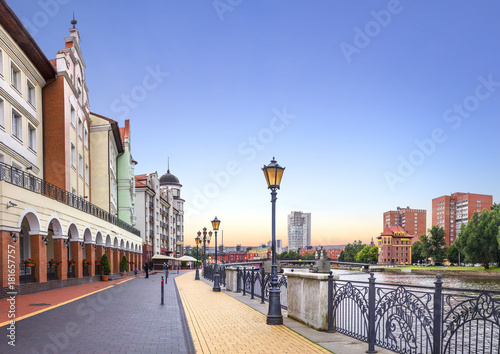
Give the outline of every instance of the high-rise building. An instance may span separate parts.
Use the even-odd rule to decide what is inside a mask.
[[[441,196],[432,200],[432,225],[443,227],[446,233],[445,237],[447,246],[452,245],[456,239],[460,230],[461,226],[466,224],[476,210],[479,214],[485,209],[490,210],[493,203],[493,199],[492,195],[488,195],[468,193],[461,193],[457,192],[450,195]]]
[[[408,206],[405,208],[397,207],[397,209],[395,210],[388,211],[383,214],[383,227],[394,225],[400,226],[409,234],[417,237],[413,237],[413,242],[418,241],[418,235],[426,234],[426,210],[420,209],[413,209]]]
[[[311,213],[304,213],[301,211],[293,211],[288,217],[288,250],[297,250],[311,245]]]

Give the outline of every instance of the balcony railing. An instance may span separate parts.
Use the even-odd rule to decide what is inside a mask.
[[[5,181],[53,199],[104,220],[140,237],[140,231],[120,219],[116,216],[112,215],[88,201],[37,177],[31,175],[12,166],[0,162],[0,181]]]

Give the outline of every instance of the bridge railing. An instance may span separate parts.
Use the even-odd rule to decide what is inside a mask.
[[[498,353],[500,346],[500,291],[488,291],[453,288],[444,288],[441,275],[437,275],[434,287],[412,286],[398,284],[376,283],[372,272],[368,282],[333,280],[333,274],[329,278],[328,313],[328,331],[335,331],[368,343],[368,352],[374,352],[376,345],[400,353]]]

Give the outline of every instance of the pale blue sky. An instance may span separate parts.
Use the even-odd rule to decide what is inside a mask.
[[[50,60],[63,45],[74,10],[78,21],[92,111],[118,120],[131,119],[133,154],[138,163],[137,173],[166,172],[168,155],[172,172],[181,180],[187,207],[195,210],[187,215],[185,230],[186,244],[193,244],[194,234],[216,216],[221,220],[226,244],[258,244],[270,240],[270,198],[261,169],[274,156],[286,168],[277,204],[277,233],[286,245],[286,215],[294,209],[312,213],[312,244],[342,244],[357,239],[368,241],[382,231],[382,212],[401,206],[428,209],[428,228],[433,197],[460,191],[499,195],[497,155],[500,102],[500,47],[497,43],[500,32],[499,1],[372,1],[295,0],[147,1],[48,0],[52,7],[41,7],[41,1],[7,1],[29,29]],[[234,174],[215,185],[213,175],[229,169]],[[437,142],[421,151],[418,144],[434,136]],[[231,4],[224,13],[212,4]],[[122,95],[134,96],[127,104]],[[402,159],[412,166],[402,169]],[[156,71],[156,80],[147,76]]]

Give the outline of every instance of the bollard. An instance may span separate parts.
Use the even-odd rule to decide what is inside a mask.
[[[161,280],[161,305],[164,305],[164,278],[162,275]]]

